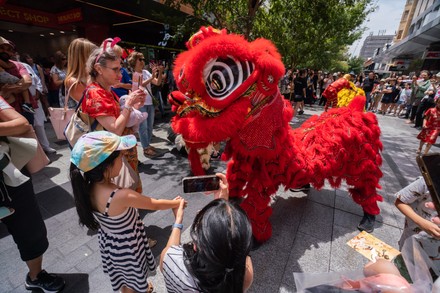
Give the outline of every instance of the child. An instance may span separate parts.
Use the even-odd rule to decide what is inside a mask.
[[[136,138],[132,135],[121,137],[106,131],[95,131],[82,136],[75,145],[72,151],[70,173],[74,197],[80,223],[93,230],[99,230],[99,244],[101,253],[103,269],[110,277],[113,290],[124,292],[153,292],[152,284],[147,282],[147,276],[148,270],[153,271],[156,267],[155,260],[148,244],[143,222],[140,218],[137,209],[163,210],[177,208],[183,200],[180,196],[172,200],[154,199],[140,194],[130,189],[121,189],[112,183],[111,179],[119,174],[122,164],[122,155],[120,151],[132,148],[136,145]]]
[[[139,132],[139,127],[142,122],[147,119],[148,115],[148,113],[144,112],[142,112],[134,107],[130,114],[129,120],[128,121],[126,125],[127,128],[132,127],[134,132]],[[123,95],[119,100],[121,109],[122,111],[125,105],[125,102],[127,95]],[[137,106],[141,107],[141,106],[139,102]]]
[[[23,81],[23,79],[21,79],[15,76],[8,73],[4,69],[7,65],[4,61],[0,60],[0,88],[5,84],[15,84],[20,85]],[[30,94],[28,90],[26,90],[22,92],[22,97],[23,95],[24,102],[21,107],[25,111],[30,113],[35,114],[35,111],[32,106],[30,99]],[[15,97],[7,96],[4,98],[10,103],[14,102]]]
[[[440,244],[440,227],[434,219],[437,213],[432,208],[432,199],[423,177],[419,177],[417,180],[396,193],[395,206],[406,216],[404,229],[401,237],[399,241],[399,249],[402,250],[405,240],[414,235],[417,235],[417,241],[421,242],[426,253],[432,260],[434,265],[433,269],[436,275],[440,276],[440,265],[439,250],[438,248]],[[435,246],[435,250],[431,248]]]
[[[435,102],[435,107],[429,109],[425,111],[422,130],[417,137],[421,141],[418,149],[417,154],[421,154],[423,145],[426,143],[424,154],[428,153],[432,145],[435,144],[436,140],[439,135],[440,131],[440,97]]]

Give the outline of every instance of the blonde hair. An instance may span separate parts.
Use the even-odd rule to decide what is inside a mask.
[[[66,89],[70,86],[67,84],[73,79],[75,79],[75,83],[81,82],[87,80],[88,74],[87,69],[85,65],[90,55],[97,46],[93,43],[86,39],[82,38],[77,38],[70,43],[68,50],[68,63],[66,76],[65,83]]]
[[[134,51],[128,56],[127,60],[130,67],[134,70],[135,64],[136,66],[136,61],[142,57],[143,55],[142,53],[135,51]]]

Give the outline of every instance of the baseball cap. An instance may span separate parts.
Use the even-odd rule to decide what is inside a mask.
[[[437,78],[440,78],[440,73],[439,71],[436,75]]]
[[[0,45],[6,44],[10,46],[14,49],[15,47],[13,44],[13,43],[6,39],[0,36]]]
[[[107,131],[95,131],[83,135],[79,138],[71,152],[71,156],[70,161],[83,172],[87,172],[95,168],[108,158],[114,151],[126,150],[132,148],[136,145],[137,141],[134,135],[119,136]]]

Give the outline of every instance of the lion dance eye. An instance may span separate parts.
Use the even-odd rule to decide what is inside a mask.
[[[210,97],[217,100],[222,100],[228,97],[230,93],[234,92],[252,73],[254,69],[254,65],[247,61],[240,61],[229,56],[226,58],[219,58],[211,60],[206,64],[203,72],[204,74],[205,86]]]

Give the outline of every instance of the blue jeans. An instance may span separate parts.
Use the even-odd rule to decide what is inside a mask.
[[[144,149],[150,145],[151,140],[153,131],[154,117],[155,113],[155,109],[154,105],[144,105],[139,109],[141,112],[148,113],[148,115],[147,119],[143,121],[140,125],[139,130],[139,136],[143,149]]]

